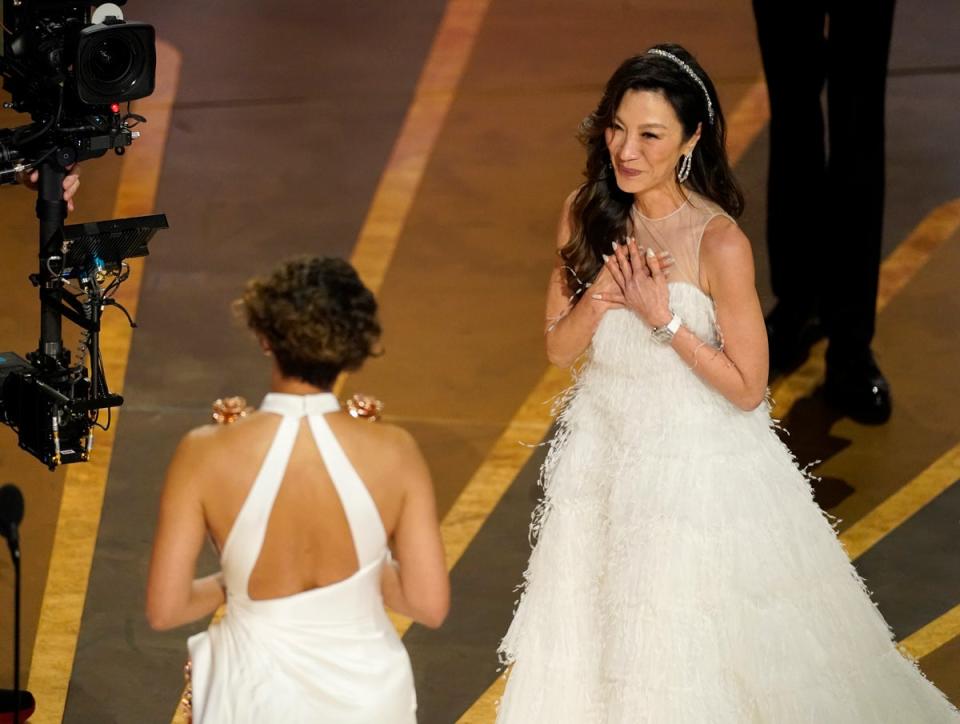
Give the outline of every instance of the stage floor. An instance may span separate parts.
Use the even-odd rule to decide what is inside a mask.
[[[770,307],[764,232],[768,113],[750,3],[709,0],[613,2],[470,0],[347,3],[275,2],[133,3],[124,8],[129,17],[154,23],[163,42],[159,93],[137,106],[151,119],[129,154],[86,163],[75,221],[164,211],[172,228],[158,235],[125,294],[140,323],[132,336],[116,318],[104,335],[114,385],[127,400],[91,464],[52,473],[19,451],[11,431],[0,433],[2,473],[24,489],[24,658],[41,722],[170,723],[180,694],[186,637],[202,626],[165,633],[150,632],[143,615],[145,578],[160,483],[174,445],[185,430],[208,421],[211,400],[236,393],[257,402],[269,384],[266,361],[229,310],[245,279],[293,253],[318,253],[351,257],[380,298],[386,354],[343,382],[340,393],[366,392],[384,400],[388,420],[405,426],[419,439],[433,470],[453,581],[453,608],[447,623],[435,632],[397,620],[414,663],[422,724],[490,722],[502,683],[495,650],[508,625],[529,551],[527,532],[553,397],[568,379],[546,365],[542,339],[542,307],[561,201],[579,181],[583,155],[573,135],[618,61],[666,39],[687,45],[712,75],[730,123],[730,150],[749,205],[741,224],[754,244],[762,300]],[[888,91],[888,170],[881,305],[875,349],[894,390],[894,416],[887,425],[871,429],[831,415],[818,394],[823,352],[772,391],[792,448],[818,474],[817,500],[836,517],[845,543],[896,635],[933,681],[960,704],[960,563],[956,545],[960,503],[960,344],[957,284],[960,268],[960,122],[952,100],[960,96],[960,9],[946,0],[901,0],[897,7]],[[0,312],[1,348],[24,353],[36,346],[36,294],[26,279],[37,259],[31,195],[21,189],[3,189],[6,261],[0,268],[8,302]],[[797,215],[810,229],[810,253],[825,253],[815,188]],[[10,626],[0,625],[0,651],[10,651]],[[2,587],[0,611],[9,611],[9,586]],[[4,125],[23,121],[3,112]],[[0,580],[11,581],[5,561]]]

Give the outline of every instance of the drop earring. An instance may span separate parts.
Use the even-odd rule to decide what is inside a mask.
[[[677,174],[677,179],[680,184],[684,183],[689,176],[692,165],[692,151],[691,153],[682,155]]]

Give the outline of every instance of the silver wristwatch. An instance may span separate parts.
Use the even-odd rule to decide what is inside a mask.
[[[666,344],[670,343],[682,324],[681,318],[675,312],[670,321],[665,325],[653,328],[652,332],[652,336],[654,340],[660,343]]]

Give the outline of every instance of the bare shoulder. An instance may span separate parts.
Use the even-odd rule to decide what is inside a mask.
[[[712,218],[708,223],[703,233],[700,248],[701,261],[709,268],[723,267],[729,264],[741,265],[747,263],[752,270],[753,262],[753,251],[749,240],[740,227],[731,219],[723,215]]]
[[[396,462],[409,457],[419,455],[419,448],[412,434],[402,427],[393,424],[381,422],[372,423],[368,420],[356,419],[345,413],[336,416],[337,433],[351,437],[354,442],[371,449],[376,449],[379,458]]]
[[[748,238],[737,224],[727,216],[718,216],[711,220],[704,231],[700,248],[701,275],[703,284],[710,294],[715,296],[717,292],[726,292],[737,289],[754,289],[754,261],[752,247]]]
[[[179,441],[168,466],[164,488],[166,494],[179,496],[189,491],[196,490],[196,480],[204,480],[209,469],[211,453],[214,448],[214,437],[210,425],[195,428],[186,433]]]
[[[175,454],[175,460],[188,463],[196,470],[200,469],[209,470],[222,465],[233,466],[257,448],[256,442],[264,439],[268,429],[277,426],[275,416],[258,412],[227,425],[211,423],[194,428],[183,436]]]
[[[184,436],[183,440],[186,444],[202,448],[207,447],[219,447],[228,441],[241,439],[258,433],[271,419],[276,420],[275,416],[268,413],[254,412],[249,415],[238,419],[230,424],[224,424],[210,423],[193,428]]]
[[[398,493],[430,488],[430,476],[426,462],[413,435],[404,428],[388,423],[354,419],[344,412],[327,418],[334,432],[347,455],[362,478],[376,489],[382,486]]]
[[[728,253],[732,250],[745,248],[750,251],[750,242],[740,227],[734,220],[723,214],[717,214],[707,224],[702,235],[701,246],[701,254],[712,253]]]
[[[204,457],[216,447],[217,441],[221,436],[219,426],[211,423],[193,428],[182,437],[177,447],[175,454],[176,458],[187,458],[195,461]]]

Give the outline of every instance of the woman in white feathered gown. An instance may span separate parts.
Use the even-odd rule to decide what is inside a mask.
[[[720,724],[918,724],[960,721],[956,708],[895,647],[889,630],[811,494],[808,481],[774,431],[765,398],[767,375],[766,336],[754,283],[751,247],[734,221],[743,203],[724,154],[724,120],[713,85],[694,58],[680,46],[662,45],[624,62],[611,78],[599,106],[580,129],[588,152],[586,183],[569,198],[560,223],[558,259],[548,297],[547,347],[552,363],[569,366],[587,349],[589,355],[567,400],[543,472],[545,499],[532,525],[537,536],[518,610],[499,652],[511,669],[498,716],[500,724]],[[814,276],[828,256],[811,235],[810,266],[796,273]]]

